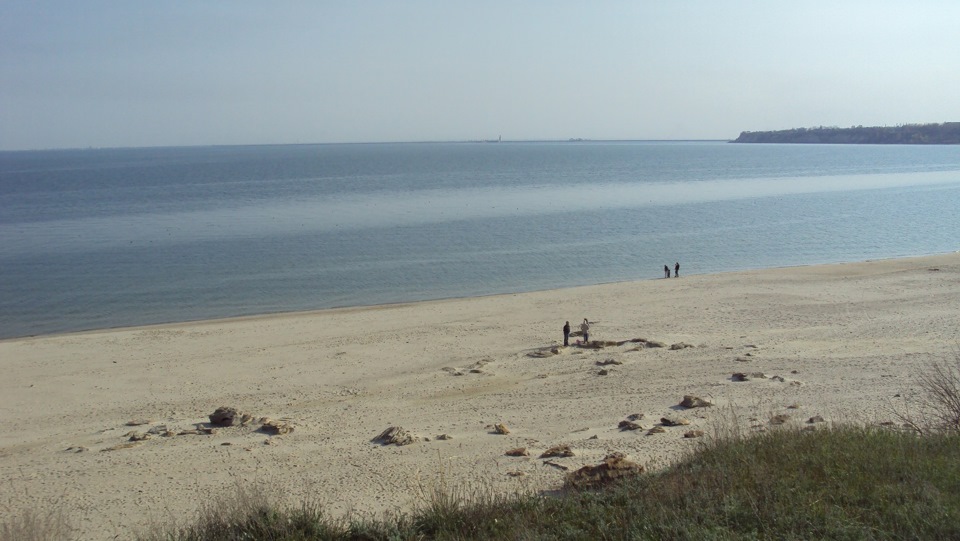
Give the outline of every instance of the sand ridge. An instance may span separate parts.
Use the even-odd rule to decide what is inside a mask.
[[[566,472],[617,451],[655,469],[698,442],[682,435],[691,430],[710,431],[719,420],[733,418],[747,430],[771,429],[770,418],[789,414],[789,423],[802,423],[812,416],[874,423],[890,419],[890,407],[916,394],[913,374],[929,360],[950,357],[957,347],[960,315],[960,253],[917,258],[692,276],[530,293],[135,328],[0,341],[4,377],[0,384],[0,467],[7,507],[66,505],[86,539],[124,537],[149,521],[188,516],[205,494],[226,490],[243,479],[274,484],[295,501],[308,493],[323,502],[331,513],[409,511],[423,485],[439,482],[503,491],[552,489],[560,485]],[[132,443],[128,434],[162,426],[174,434],[209,425],[208,415],[221,405],[294,424],[293,433],[270,436],[252,425],[218,429],[214,434],[157,435]],[[594,322],[590,338],[612,343],[603,349],[560,347],[564,320],[576,328],[585,316]],[[390,426],[400,426],[421,439],[409,446],[380,445],[371,440]],[[681,409],[677,403],[691,393],[715,403],[711,408]],[[689,419],[690,424],[647,434],[664,416]],[[569,444],[575,456],[540,459],[543,450]],[[641,430],[624,430],[617,426],[629,416],[642,413]],[[507,457],[506,450],[528,448],[529,456]],[[663,343],[666,347],[640,347],[639,338]],[[733,373],[757,374],[745,382],[734,381]],[[509,435],[495,433],[498,422],[509,427]],[[670,344],[693,345],[672,351]]]

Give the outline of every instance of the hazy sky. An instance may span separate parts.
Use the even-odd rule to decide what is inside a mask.
[[[1,0],[0,5],[0,149],[126,146],[337,142],[503,139],[730,139],[743,130],[960,121],[960,2],[955,0],[771,1],[667,0],[645,1],[483,1],[191,1]]]

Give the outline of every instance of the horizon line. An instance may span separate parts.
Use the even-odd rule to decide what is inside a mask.
[[[2,153],[25,152],[70,151],[115,150],[155,149],[168,148],[212,148],[245,147],[292,146],[356,145],[411,144],[492,144],[515,143],[598,143],[621,142],[729,142],[734,139],[722,138],[718,139],[706,138],[650,139],[608,139],[569,138],[565,139],[511,139],[495,140],[473,139],[439,140],[383,141],[312,142],[308,143],[244,143],[222,144],[218,143],[204,144],[124,146],[49,147],[42,148],[0,149]]]

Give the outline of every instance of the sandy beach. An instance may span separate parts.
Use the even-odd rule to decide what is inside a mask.
[[[783,413],[797,426],[818,415],[830,422],[880,423],[893,420],[893,409],[908,407],[918,392],[914,376],[927,362],[954,357],[960,339],[960,253],[915,258],[691,276],[510,295],[155,326],[0,341],[3,377],[0,381],[0,470],[3,514],[25,508],[64,507],[84,539],[128,538],[137,527],[189,518],[203,499],[247,481],[278,487],[292,502],[307,497],[320,501],[331,514],[407,511],[417,504],[421,488],[443,483],[469,490],[546,490],[561,486],[566,471],[600,461],[609,451],[620,451],[649,468],[659,468],[701,441],[683,434],[735,421],[745,431],[776,429],[768,420]],[[562,346],[561,326],[568,320],[575,331],[585,317],[592,321],[591,337],[605,347]],[[251,415],[248,425],[209,429],[209,415],[223,405]],[[391,426],[402,427],[418,440],[406,446],[382,445],[371,440]],[[273,436],[260,428],[262,416],[288,423],[294,431]],[[575,456],[546,460],[538,457],[547,447],[568,444]],[[649,434],[662,417],[683,417],[691,424]],[[711,408],[679,409],[683,395],[696,395],[715,404]],[[644,414],[638,430],[621,430],[617,425],[633,414]],[[507,457],[505,451],[526,447],[529,457]],[[734,381],[733,373],[748,373],[750,381]],[[509,434],[496,434],[495,424],[508,426]]]

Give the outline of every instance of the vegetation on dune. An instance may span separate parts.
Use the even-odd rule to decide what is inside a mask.
[[[811,431],[795,429],[776,430],[743,439],[716,440],[661,473],[635,477],[598,490],[568,490],[557,496],[529,495],[456,495],[438,492],[413,514],[381,518],[335,520],[325,517],[318,507],[283,509],[246,493],[225,497],[233,503],[209,508],[190,527],[143,536],[143,540],[326,539],[572,539],[937,539],[960,538],[960,433],[953,431],[920,436],[915,433],[883,428],[845,426]]]
[[[829,127],[801,128],[773,131],[743,131],[733,143],[794,143],[817,144],[960,144],[960,122],[946,122],[941,124],[909,124],[890,127],[886,126],[876,127],[853,126],[849,128]]]
[[[0,541],[36,541],[69,540],[78,539],[74,532],[70,519],[65,513],[62,507],[52,505],[43,509],[28,508],[17,511],[10,509],[4,505],[0,505],[0,514],[3,518],[0,524]]]

